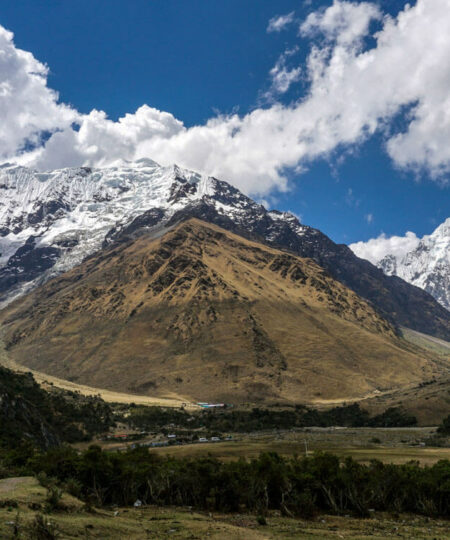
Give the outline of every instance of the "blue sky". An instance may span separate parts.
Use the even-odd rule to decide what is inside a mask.
[[[204,124],[219,113],[227,115],[236,113],[242,117],[256,110],[270,109],[276,102],[286,106],[304,99],[310,86],[305,66],[313,44],[324,45],[311,34],[299,36],[299,27],[309,14],[330,6],[331,2],[236,0],[145,0],[104,0],[68,2],[64,0],[17,0],[0,2],[0,25],[13,32],[15,47],[32,53],[35,58],[49,67],[47,86],[59,92],[59,101],[69,105],[81,114],[88,115],[94,109],[103,110],[113,122],[144,105],[170,113],[187,128]],[[337,242],[348,243],[377,237],[381,234],[401,236],[412,230],[419,236],[429,233],[449,215],[450,203],[448,164],[440,153],[440,161],[431,173],[428,166],[411,168],[401,165],[408,148],[394,159],[386,151],[388,132],[402,131],[403,111],[397,111],[399,115],[377,127],[373,135],[367,136],[363,133],[350,144],[345,141],[326,151],[301,160],[301,170],[289,166],[281,170],[288,181],[288,191],[276,180],[256,196],[273,206],[295,212],[306,223],[322,230]],[[270,71],[285,52],[284,61],[287,72],[297,67],[303,73],[283,92],[275,92]],[[384,1],[377,2],[379,12],[394,17],[404,8],[404,2]],[[291,13],[292,22],[279,31],[267,32],[270,18]],[[381,28],[383,19],[375,14],[366,41],[359,45],[361,51],[374,46],[373,32]]]

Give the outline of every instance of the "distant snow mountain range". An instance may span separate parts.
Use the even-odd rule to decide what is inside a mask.
[[[376,263],[387,275],[395,275],[414,285],[427,291],[439,302],[450,311],[450,218],[448,218],[431,234],[423,237],[415,249],[400,257],[393,254],[389,254]]]
[[[226,182],[174,166],[162,167],[148,158],[103,169],[82,167],[42,172],[16,165],[6,164],[0,166],[0,307],[36,287],[81,263],[85,258],[113,244],[141,234],[162,234],[181,221],[194,217],[219,226],[240,235],[314,260],[335,278],[372,303],[384,317],[394,323],[450,340],[450,313],[425,292],[394,276],[388,276],[370,262],[358,258],[346,245],[336,244],[320,231],[303,224],[291,213],[268,210]],[[442,261],[446,257],[448,271],[448,250],[442,245]],[[448,293],[448,272],[442,279]]]

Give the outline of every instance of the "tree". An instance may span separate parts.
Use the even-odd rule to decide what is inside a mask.
[[[447,417],[443,419],[439,427],[438,426],[437,432],[443,435],[450,435],[450,415],[447,416]]]

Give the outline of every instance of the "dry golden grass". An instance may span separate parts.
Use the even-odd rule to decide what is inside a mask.
[[[225,401],[235,403],[313,402],[330,404],[359,399],[413,385],[440,375],[449,369],[435,361],[432,355],[396,337],[391,326],[357,295],[333,279],[313,262],[247,240],[197,220],[189,220],[160,239],[152,240],[145,237],[98,254],[81,265],[16,302],[0,314],[11,358],[18,363],[74,383],[129,394],[184,401]]]
[[[53,387],[79,393],[86,396],[99,396],[104,400],[110,403],[134,403],[140,405],[179,408],[182,406],[187,409],[198,409],[199,407],[194,403],[184,401],[181,397],[169,394],[167,397],[155,397],[143,395],[130,394],[109,390],[87,386],[62,379],[34,370],[32,370],[12,360],[4,349],[3,342],[0,337],[0,365],[16,372],[31,372],[34,378],[39,385],[47,390]]]

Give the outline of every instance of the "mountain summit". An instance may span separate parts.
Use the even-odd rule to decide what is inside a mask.
[[[336,244],[320,231],[302,224],[290,213],[267,210],[228,183],[174,166],[162,167],[148,158],[132,163],[125,162],[115,167],[96,169],[86,167],[61,169],[44,173],[14,165],[3,165],[0,169],[0,300],[4,305],[51,278],[71,269],[100,250],[147,232],[161,235],[179,222],[193,217],[214,224],[239,235],[314,260],[335,278],[372,303],[383,316],[393,323],[450,340],[450,314],[427,293],[394,276],[386,276],[381,269],[355,256],[347,246]]]
[[[430,235],[424,236],[416,248],[400,258],[390,253],[376,264],[388,275],[395,275],[414,285],[423,289],[429,293],[439,302],[450,311],[450,218],[448,218]]]

